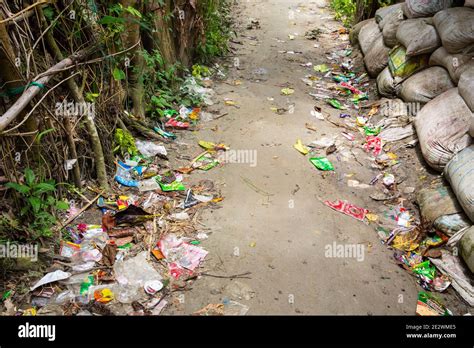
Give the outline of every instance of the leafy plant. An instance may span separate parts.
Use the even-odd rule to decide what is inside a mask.
[[[202,79],[203,77],[207,77],[211,75],[209,68],[205,66],[197,64],[194,64],[192,68],[192,76],[196,77],[197,78]]]
[[[353,24],[357,10],[357,0],[331,0],[331,6],[335,13],[335,18],[342,21],[345,26],[349,26]],[[364,0],[358,5],[363,7],[364,12],[370,12],[373,3],[376,1],[380,7],[381,7],[393,4],[395,2],[392,0]]]
[[[54,180],[49,180],[44,182],[39,180],[31,169],[27,168],[24,173],[25,180],[24,184],[9,182],[5,186],[19,192],[22,205],[19,215],[27,226],[29,232],[35,237],[50,237],[52,234],[51,228],[57,221],[54,214],[57,210],[65,210],[69,208],[68,203],[56,199],[53,194],[56,190],[56,184]]]
[[[353,21],[356,10],[356,0],[331,0],[331,6],[335,12],[335,20],[341,20],[345,26],[349,26]]]
[[[144,50],[140,52],[145,60],[146,70],[143,74],[143,80],[147,97],[151,103],[147,105],[147,114],[152,118],[161,118],[165,116],[165,109],[177,108],[181,105],[188,106],[198,106],[202,102],[197,98],[193,98],[184,90],[180,88],[184,81],[180,76],[184,71],[182,67],[176,64],[168,67],[165,66],[164,61],[159,51],[155,50],[151,53]],[[206,67],[202,67],[202,73],[204,73]]]
[[[132,156],[138,155],[138,150],[135,144],[135,140],[131,134],[127,131],[124,130],[120,128],[117,128],[115,132],[115,141],[117,145],[114,149],[114,152],[120,151],[123,156],[125,153],[129,153]]]
[[[210,61],[215,57],[222,56],[228,52],[228,41],[231,35],[230,26],[230,8],[227,1],[222,1],[211,0],[200,2],[201,10],[203,14],[204,30],[205,32],[203,40],[197,45],[197,55],[200,61],[205,63]]]

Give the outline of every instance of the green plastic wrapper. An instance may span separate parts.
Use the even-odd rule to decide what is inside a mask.
[[[368,95],[364,93],[362,94],[356,94],[351,100],[354,104],[358,105],[359,101],[368,100]]]
[[[182,191],[186,190],[186,187],[182,184],[184,183],[177,181],[171,182],[173,183],[168,184],[160,182],[159,183],[161,190],[165,192],[174,191]]]
[[[428,66],[429,60],[429,55],[427,54],[410,57],[406,56],[406,51],[405,47],[401,46],[396,46],[390,51],[388,63],[390,71],[393,77],[397,77],[405,79],[412,75],[416,72]]]
[[[381,132],[381,128],[379,127],[373,127],[365,126],[363,127],[364,129],[365,135],[369,136],[371,135],[375,136],[379,134]]]
[[[338,100],[334,99],[329,99],[328,102],[328,104],[332,106],[337,109],[345,109]]]
[[[413,272],[418,275],[422,276],[428,279],[433,280],[435,277],[436,273],[436,269],[435,267],[430,265],[430,261],[428,260],[423,262],[422,262],[412,267]]]
[[[94,283],[94,276],[90,275],[89,275],[81,285],[80,288],[80,294],[83,295],[87,294],[89,289]]]
[[[213,168],[219,164],[219,161],[212,156],[211,154],[207,153],[205,153],[197,159],[193,165],[193,167],[202,170],[207,171]]]
[[[325,64],[322,64],[314,66],[314,71],[319,72],[320,72],[324,73],[329,71],[330,70],[328,66]]]
[[[318,169],[324,171],[334,171],[334,168],[331,162],[325,157],[316,157],[314,158],[310,158],[310,162]]]
[[[432,295],[428,293],[422,291],[418,293],[418,298],[416,310],[416,314],[420,316],[451,316],[454,314],[443,305],[439,299]]]

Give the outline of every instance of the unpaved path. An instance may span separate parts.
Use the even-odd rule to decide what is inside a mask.
[[[251,0],[240,1],[235,13],[241,28],[237,38],[242,44],[233,44],[236,53],[228,61],[230,67],[226,81],[214,85],[221,111],[230,113],[222,118],[205,124],[199,132],[188,136],[188,143],[202,140],[226,142],[233,150],[254,150],[257,154],[257,165],[230,163],[197,176],[215,181],[225,197],[220,210],[206,210],[202,219],[212,233],[202,245],[211,252],[203,265],[209,273],[223,275],[252,272],[251,279],[235,280],[203,277],[193,284],[193,289],[185,294],[174,313],[192,313],[210,303],[220,303],[224,298],[234,299],[250,307],[248,314],[414,314],[418,289],[415,279],[399,268],[394,262],[390,251],[382,245],[373,227],[329,209],[319,199],[345,199],[364,207],[370,200],[366,192],[347,187],[346,173],[357,173],[355,178],[365,183],[379,172],[359,164],[354,158],[344,162],[336,154],[329,156],[336,168],[336,174],[325,177],[308,162],[308,156],[303,156],[292,147],[299,137],[306,143],[322,137],[340,134],[341,129],[311,116],[310,111],[317,102],[308,94],[311,89],[300,80],[307,74],[315,73],[312,68],[302,67],[300,63],[311,62],[315,64],[327,63],[325,56],[345,43],[332,40],[326,35],[316,42],[303,38],[307,30],[321,28],[329,32],[342,26],[331,18],[331,13],[324,1]],[[325,256],[325,246],[335,244],[363,244],[365,248],[364,258],[361,262],[354,258],[331,258]],[[249,300],[236,298],[237,281],[251,288],[256,294]],[[294,104],[294,113],[277,114],[271,110],[272,106],[288,108]],[[292,96],[282,96],[280,91],[285,83],[296,89]],[[258,19],[261,28],[252,30],[245,29],[251,18]],[[260,77],[253,72],[260,68],[267,69],[260,82],[254,80]],[[240,108],[224,105],[224,98],[231,98]],[[354,148],[354,153],[362,158],[367,156],[360,148]],[[316,132],[305,129],[306,122],[317,126]],[[293,55],[277,51],[302,51]],[[232,85],[233,80],[242,80],[242,85]],[[325,106],[325,112],[340,113]],[[290,35],[298,34],[293,41],[289,39]],[[244,36],[256,36],[256,41]],[[238,57],[238,67],[232,66]]]

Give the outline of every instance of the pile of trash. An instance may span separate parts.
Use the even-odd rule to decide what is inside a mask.
[[[393,250],[396,262],[414,276],[425,292],[420,292],[416,313],[422,315],[451,315],[450,311],[444,308],[433,292],[444,292],[451,285],[472,307],[474,303],[473,271],[474,267],[473,241],[474,237],[474,147],[471,143],[474,135],[474,119],[472,106],[474,85],[474,34],[471,29],[474,19],[474,9],[467,7],[451,8],[452,2],[409,1],[379,9],[375,18],[359,23],[348,36],[342,29],[331,32],[332,40],[339,42],[325,62],[313,66],[309,63],[301,65],[313,68],[317,75],[307,75],[301,80],[314,90],[308,94],[340,111],[338,121],[325,112],[319,104],[310,113],[317,120],[329,122],[343,129],[338,136],[324,137],[307,144],[298,139],[293,147],[303,155],[309,157],[309,162],[321,172],[323,177],[334,175],[338,181],[347,178],[348,187],[369,190],[371,200],[384,204],[374,211],[345,200],[319,200],[326,206],[360,221],[374,225],[382,243]],[[418,141],[427,163],[435,170],[443,171],[447,182],[438,179],[416,193],[415,187],[400,185],[407,176],[400,171],[400,160],[396,150],[415,146]],[[367,152],[371,168],[380,171],[367,183],[353,179],[353,173],[339,173],[337,163],[354,159],[364,167],[355,149]],[[368,76],[358,69],[350,43],[345,41],[357,42],[362,52],[364,64],[370,77],[377,77],[377,88],[380,95],[387,97],[375,102],[369,102],[370,88]],[[414,194],[421,216],[405,202],[410,194]],[[449,61],[439,58],[441,54],[451,54]],[[306,128],[315,131],[318,127],[306,123]]]
[[[212,181],[204,179],[193,185],[187,183],[192,172],[196,170],[208,171],[220,164],[219,154],[229,148],[224,145],[201,140],[198,144],[204,151],[188,161],[188,165],[174,169],[169,163],[167,147],[175,148],[176,132],[188,129],[196,124],[204,113],[199,107],[189,108],[182,106],[177,110],[164,110],[165,117],[161,124],[156,124],[154,131],[165,140],[161,144],[155,137],[150,140],[133,138],[133,143],[117,157],[116,164],[115,184],[110,194],[89,187],[97,196],[91,200],[81,196],[88,203],[80,208],[72,205],[67,220],[62,223],[63,227],[59,244],[47,273],[31,286],[20,309],[15,309],[11,300],[12,290],[3,299],[10,315],[158,315],[169,304],[165,298],[176,291],[182,291],[201,274],[200,268],[208,253],[200,244],[208,238],[207,228],[198,220],[200,210],[206,207],[214,208],[223,199],[216,190]],[[212,89],[202,87],[191,80],[183,87],[200,96],[207,105],[211,104]]]
[[[351,34],[352,41],[358,43],[364,56],[364,62],[370,77],[377,77],[377,86],[379,94],[392,99],[381,103],[392,108],[383,113],[386,119],[382,120],[380,136],[383,141],[397,141],[413,135],[416,131],[422,154],[427,164],[436,171],[442,172],[447,182],[437,182],[417,193],[417,202],[420,208],[421,220],[407,225],[396,222],[401,211],[393,211],[389,214],[396,223],[381,232],[386,243],[397,249],[396,258],[406,268],[418,276],[421,284],[426,290],[443,291],[451,284],[470,306],[474,305],[474,289],[473,285],[474,259],[473,247],[474,233],[474,169],[474,104],[474,9],[468,3],[463,7],[454,7],[454,1],[435,1],[409,0],[402,3],[382,8],[377,11],[375,18],[359,23]]]

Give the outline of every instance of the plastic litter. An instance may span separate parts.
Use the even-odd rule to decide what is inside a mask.
[[[444,306],[441,301],[428,293],[421,291],[418,295],[418,299],[416,309],[416,314],[420,316],[449,316],[453,315],[451,311]]]
[[[325,157],[313,157],[315,158],[310,158],[310,162],[318,169],[324,171],[334,171],[334,167],[330,161]]]
[[[135,143],[137,148],[140,152],[142,154],[147,157],[153,157],[159,154],[164,156],[168,155],[165,147],[161,145],[158,145],[153,142],[149,141],[136,140]]]
[[[30,291],[32,291],[39,287],[50,283],[69,278],[71,275],[71,273],[62,271],[60,270],[56,270],[58,271],[51,272],[47,274],[42,278],[34,285],[30,287]]]
[[[337,200],[333,202],[326,200],[328,201],[324,201],[324,204],[335,210],[344,214],[352,217],[360,221],[364,220],[366,215],[368,212],[368,210],[357,206],[346,201],[338,200]]]
[[[309,149],[305,146],[303,144],[301,140],[302,139],[298,139],[294,145],[294,148],[304,155],[308,154],[309,153]]]

